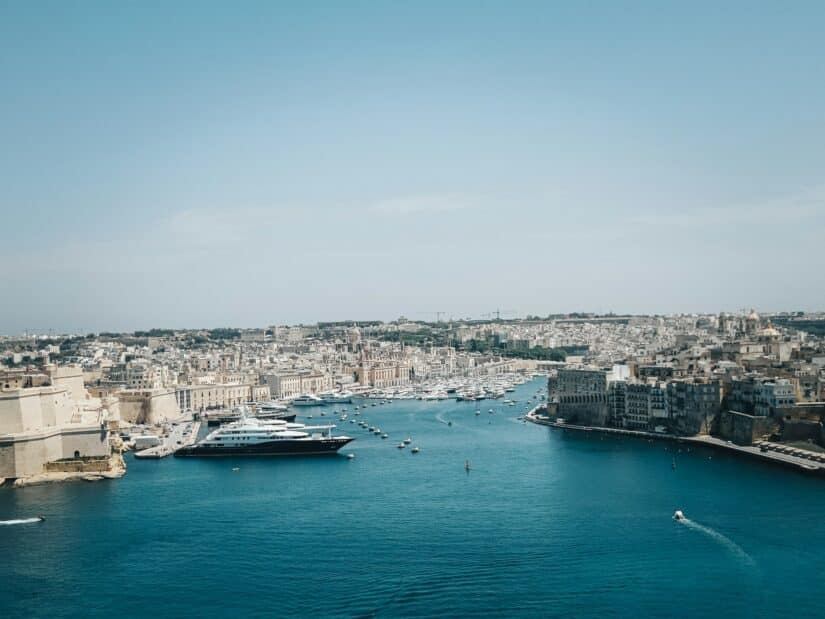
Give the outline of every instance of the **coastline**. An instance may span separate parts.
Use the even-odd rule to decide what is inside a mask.
[[[825,464],[816,462],[800,457],[768,451],[763,451],[758,447],[737,445],[718,438],[706,435],[696,436],[683,436],[626,429],[576,425],[551,420],[548,416],[539,415],[538,411],[544,408],[544,403],[533,408],[525,415],[525,419],[535,424],[566,430],[635,437],[643,439],[653,439],[672,442],[687,443],[709,447],[718,450],[743,456],[792,469],[799,473],[821,477],[825,477]]]

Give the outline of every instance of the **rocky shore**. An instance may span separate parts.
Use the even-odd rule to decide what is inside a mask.
[[[109,469],[105,471],[85,472],[46,472],[25,477],[17,478],[12,485],[13,488],[17,488],[63,482],[76,481],[99,481],[107,479],[114,479],[122,477],[126,472],[126,467],[125,462],[122,456],[118,451],[111,455]]]

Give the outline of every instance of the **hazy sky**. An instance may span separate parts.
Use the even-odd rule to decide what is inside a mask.
[[[93,330],[311,322],[319,319],[432,318],[427,312],[477,316],[498,308],[523,314],[568,311],[655,312],[825,308],[825,2],[294,2],[1,2],[0,7],[0,261],[1,272],[0,334],[47,328]]]

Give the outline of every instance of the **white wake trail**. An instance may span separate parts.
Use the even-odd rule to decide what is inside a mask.
[[[724,547],[734,555],[740,558],[750,565],[754,565],[753,559],[737,544],[723,534],[711,528],[686,518],[681,518],[678,522],[692,529],[703,533]]]
[[[27,518],[25,519],[17,519],[0,521],[0,525],[13,525],[35,523],[42,521],[40,518]]]

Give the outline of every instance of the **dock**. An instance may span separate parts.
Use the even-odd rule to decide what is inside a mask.
[[[726,440],[708,435],[688,436],[615,428],[569,424],[558,420],[554,421],[547,417],[537,414],[541,406],[537,406],[524,417],[532,423],[567,430],[634,437],[648,440],[652,439],[699,445],[760,460],[768,463],[790,467],[798,472],[825,476],[825,458],[822,454],[785,446],[761,440],[750,446],[738,445]]]
[[[162,437],[162,442],[160,445],[135,452],[134,457],[140,459],[158,459],[166,457],[173,454],[182,447],[189,446],[195,443],[201,426],[201,421],[195,421],[173,426],[167,437]]]

